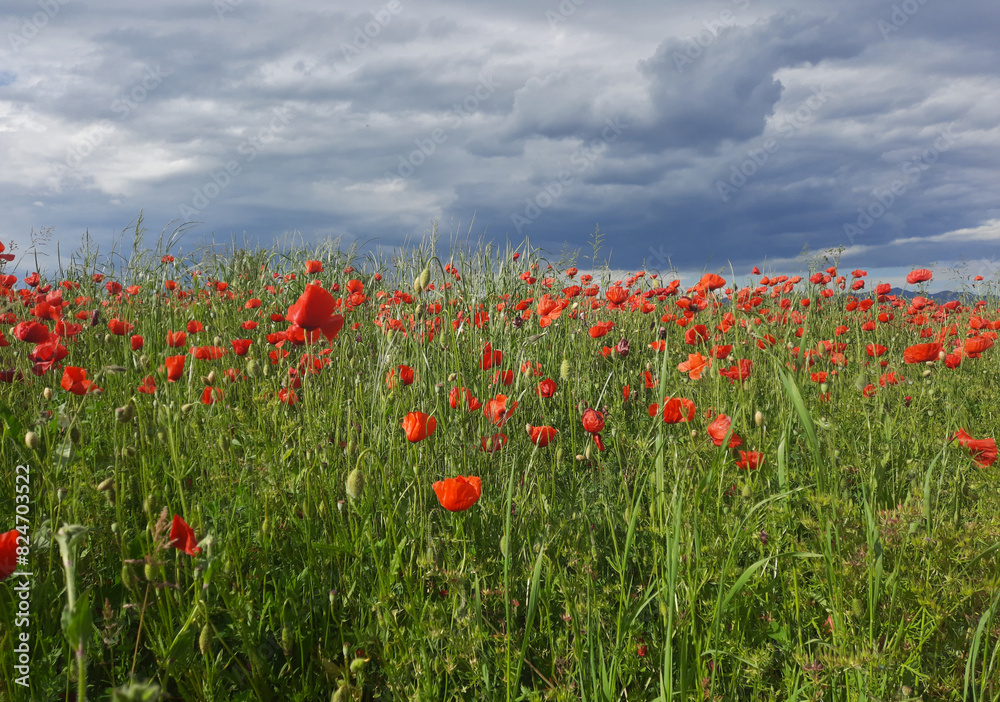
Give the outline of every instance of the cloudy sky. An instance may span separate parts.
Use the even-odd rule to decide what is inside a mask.
[[[40,266],[55,266],[57,241],[63,253],[76,249],[85,230],[104,251],[141,210],[154,235],[167,225],[197,221],[177,245],[188,252],[209,238],[284,245],[293,230],[307,243],[334,237],[389,249],[424,236],[435,219],[445,234],[541,247],[554,255],[579,249],[587,256],[595,225],[605,232],[615,268],[746,273],[753,264],[782,273],[803,266],[801,253],[845,246],[841,265],[881,271],[886,278],[918,266],[994,277],[1000,269],[1000,46],[1000,16],[994,0],[674,0],[511,0],[492,4],[439,0],[286,0],[280,4],[249,0],[7,0],[0,43],[0,241],[28,252],[34,228]]]

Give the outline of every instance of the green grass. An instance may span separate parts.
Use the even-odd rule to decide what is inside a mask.
[[[33,345],[14,340],[10,328],[31,315],[15,292],[6,301],[4,364],[25,379],[0,386],[0,515],[14,515],[15,465],[31,466],[32,699],[109,698],[211,700],[1000,700],[1000,502],[997,466],[979,468],[949,437],[960,427],[979,439],[999,433],[993,388],[1000,386],[995,348],[957,367],[903,364],[903,348],[923,341],[917,330],[955,324],[961,339],[968,328],[968,306],[920,326],[895,307],[894,320],[860,331],[881,309],[846,311],[849,295],[822,298],[805,280],[787,295],[798,321],[768,296],[751,312],[711,304],[692,321],[713,330],[730,311],[738,322],[714,343],[733,344],[732,357],[694,381],[676,367],[696,350],[664,312],[683,315],[669,296],[650,313],[589,308],[613,282],[607,270],[594,272],[600,295],[576,298],[553,325],[540,329],[537,315],[515,326],[513,305],[567,287],[569,259],[549,262],[532,249],[514,263],[510,251],[481,250],[439,262],[432,241],[388,261],[339,250],[250,251],[161,262],[167,241],[112,270],[98,269],[92,254],[48,282],[77,281],[64,316],[83,325],[60,365],[36,378],[28,357]],[[266,334],[288,328],[282,317],[313,277],[327,286],[361,280],[368,301],[349,311],[339,338],[271,362]],[[13,578],[0,587],[0,699],[30,699],[16,681]],[[449,407],[449,389],[464,385],[483,402],[501,391],[520,404],[499,431],[483,414]],[[468,511],[453,514],[440,507],[431,484],[458,475],[482,478],[482,498]],[[705,429],[722,412],[744,445],[765,457],[758,471],[739,470],[737,452],[714,446]],[[276,399],[301,355],[330,347],[320,372],[303,372],[294,407]],[[218,361],[187,359],[184,377],[169,383],[160,366],[192,345],[228,348]],[[695,401],[694,421],[669,426],[646,410],[671,395]],[[204,550],[192,557],[168,546],[169,520],[176,512],[193,528]],[[820,355],[811,371],[787,347],[815,348],[820,339],[846,343],[844,367]],[[438,419],[434,436],[411,445],[400,426],[406,412],[420,410]],[[103,393],[78,396],[61,389],[62,365],[84,367]],[[486,340],[504,355],[498,368],[515,372],[512,386],[496,385],[478,363]],[[599,452],[580,422],[583,407],[606,408],[605,450]],[[410,329],[388,333],[372,322],[397,289],[413,297],[384,310]],[[553,425],[559,436],[545,449],[531,445],[523,425]],[[180,348],[166,347],[167,329],[181,330],[194,318],[205,325]],[[400,363],[416,370],[415,384],[388,389],[385,374]],[[733,382],[717,373],[742,358],[754,361],[749,379]],[[140,286],[139,294],[115,298],[103,287],[109,279]],[[363,495],[349,500],[344,481],[355,467],[364,477]],[[501,430],[509,440],[497,453],[482,452],[481,441]],[[864,352],[870,341],[889,347],[884,370]],[[616,324],[608,337],[593,340],[586,331],[604,319]],[[554,398],[540,398],[533,390],[547,376],[559,385]],[[632,344],[627,357],[600,354],[622,337]],[[108,334],[113,316],[136,326],[125,337]],[[223,389],[222,402],[202,405],[205,384]],[[253,338],[247,357],[234,356],[229,340]],[[427,266],[434,289],[414,292],[413,282]],[[630,288],[639,292],[668,283],[646,275]],[[809,372],[829,371],[826,401]],[[877,385],[886,370],[906,376],[901,385]],[[135,390],[148,374],[157,378],[155,395]],[[305,260],[322,259],[324,273],[305,275]],[[520,372],[525,361],[541,364],[542,376]],[[98,325],[72,315],[97,309]],[[518,277],[538,262],[534,285]],[[143,335],[143,349],[131,351],[129,335]],[[658,378],[659,388],[645,388],[644,370]],[[666,351],[649,348],[663,328]],[[756,342],[767,333],[778,342],[762,350]],[[758,284],[749,277],[727,283],[739,288]],[[223,374],[231,367],[245,377],[232,383]],[[457,266],[461,281],[443,271],[445,262]],[[879,389],[872,398],[859,392],[870,381]],[[991,306],[976,313],[989,320],[1000,316]]]

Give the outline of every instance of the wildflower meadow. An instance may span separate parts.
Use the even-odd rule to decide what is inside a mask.
[[[806,272],[715,269],[684,285],[667,270],[617,274],[595,256],[555,255],[530,246],[447,247],[432,238],[389,256],[330,245],[282,250],[229,247],[182,254],[167,233],[150,243],[137,225],[129,258],[84,249],[56,271],[0,275],[0,700],[662,700],[1000,700],[1000,470],[996,458],[999,307],[991,281],[966,280],[957,299],[934,301],[931,270],[913,270],[901,292],[827,257]]]

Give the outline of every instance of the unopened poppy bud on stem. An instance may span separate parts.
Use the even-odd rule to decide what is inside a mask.
[[[358,500],[363,496],[364,488],[364,477],[359,468],[355,468],[348,476],[346,483],[346,491],[349,497],[353,500]]]
[[[43,389],[43,398],[46,400],[51,400],[53,395],[53,390],[49,387],[47,387]]]
[[[40,438],[38,434],[32,431],[28,431],[25,436],[25,442],[26,446],[30,449],[35,450],[40,446]]]
[[[569,381],[571,369],[571,365],[568,359],[563,359],[560,365],[560,378],[564,381]]]
[[[762,412],[758,410],[755,413],[754,417],[754,421],[755,425],[759,427],[762,426],[764,419]]]

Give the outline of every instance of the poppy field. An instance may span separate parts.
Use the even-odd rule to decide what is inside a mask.
[[[685,285],[666,271],[623,274],[528,247],[443,253],[432,240],[389,259],[325,245],[314,250],[171,254],[163,241],[146,251],[136,230],[137,251],[126,264],[84,253],[58,274],[0,275],[0,420],[0,699],[80,700],[1000,700],[1000,467],[996,463],[999,303],[988,281],[969,281],[960,299],[937,302],[925,291],[934,274],[921,268],[910,274],[904,294],[826,259],[801,276],[758,270],[711,272]]]

